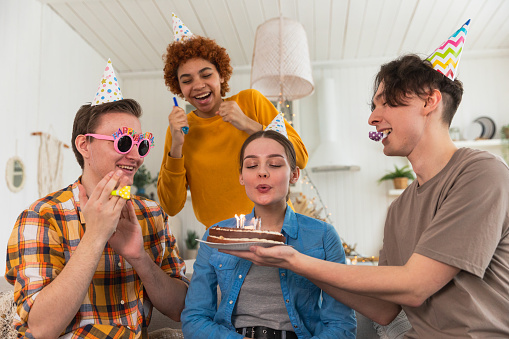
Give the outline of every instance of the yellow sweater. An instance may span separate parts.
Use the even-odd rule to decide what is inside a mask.
[[[172,139],[170,127],[167,130],[164,155],[158,180],[157,189],[160,202],[165,211],[172,217],[181,211],[186,201],[187,191],[187,185],[190,189],[193,208],[197,219],[208,228],[218,222],[232,217],[236,214],[247,214],[251,212],[254,205],[245,193],[245,189],[239,182],[239,158],[241,146],[249,135],[239,130],[229,123],[223,121],[220,116],[209,118],[200,118],[193,111],[188,114],[189,131],[185,138],[183,149],[183,157],[179,159],[170,157],[169,153]],[[249,89],[223,100],[228,101],[236,101],[245,115],[266,127],[278,113],[272,103],[256,90]],[[288,137],[295,147],[297,158],[297,164],[300,168],[304,168],[308,159],[307,151],[301,139],[293,127],[286,123]]]

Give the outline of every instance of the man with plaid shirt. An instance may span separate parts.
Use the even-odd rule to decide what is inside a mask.
[[[167,216],[159,205],[153,201],[133,195],[128,201],[114,193],[125,186],[132,185],[134,175],[152,146],[153,140],[141,133],[140,117],[141,109],[136,100],[124,99],[93,106],[84,104],[76,114],[72,134],[73,150],[82,169],[82,176],[66,188],[38,200],[20,214],[8,243],[6,278],[13,285],[18,317],[14,323],[18,332],[28,338],[147,338],[146,329],[150,320],[152,305],[172,319],[179,321],[189,281],[185,277],[185,265],[178,253],[174,236],[170,232]]]

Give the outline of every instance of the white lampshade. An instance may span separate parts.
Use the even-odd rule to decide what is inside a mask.
[[[268,98],[272,100],[282,99],[287,100],[295,100],[311,94],[314,88],[306,33],[303,26],[298,22],[281,16],[269,20],[258,26],[255,39],[251,73],[251,87],[258,90]]]

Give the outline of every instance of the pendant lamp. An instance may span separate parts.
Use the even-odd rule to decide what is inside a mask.
[[[281,16],[281,10],[279,17],[270,19],[259,26],[256,32],[251,73],[251,87],[258,90],[271,100],[277,100],[281,103],[305,97],[313,93],[314,87],[306,33],[303,26],[299,22]]]

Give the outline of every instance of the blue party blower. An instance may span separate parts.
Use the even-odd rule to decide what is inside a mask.
[[[189,127],[185,126],[181,128],[181,129],[184,134],[188,134],[189,130]],[[176,97],[173,97],[174,105],[177,107],[179,107]]]

